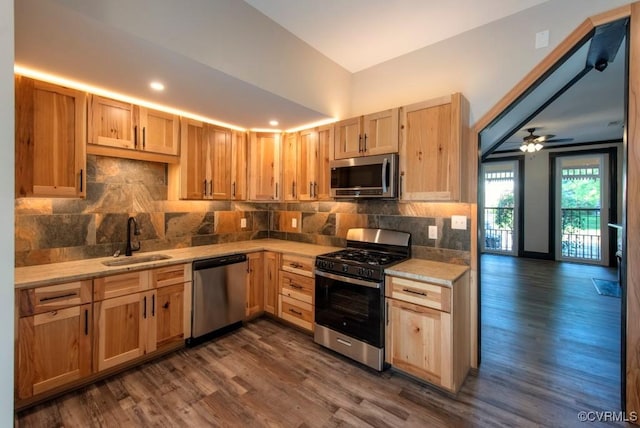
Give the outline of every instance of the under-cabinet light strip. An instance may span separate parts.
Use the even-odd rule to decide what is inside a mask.
[[[35,70],[14,64],[14,73],[36,79],[90,93],[111,98],[145,107],[154,109],[204,122],[242,132],[246,131],[246,129],[238,126],[218,121],[192,113],[143,100],[125,95],[101,88],[48,73]]]

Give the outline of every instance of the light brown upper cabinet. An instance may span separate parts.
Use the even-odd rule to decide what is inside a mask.
[[[248,175],[249,189],[249,200],[264,201],[280,200],[282,193],[280,186],[280,168],[282,139],[280,133],[259,133],[251,132],[249,139],[249,171]]]
[[[463,201],[461,177],[466,160],[466,145],[468,122],[468,102],[459,92],[448,96],[403,107],[401,117],[400,172],[400,192],[402,200],[413,201]]]
[[[374,155],[398,152],[399,108],[395,108],[338,122],[334,125],[335,132],[335,159],[341,159],[360,156]]]
[[[179,120],[178,116],[163,112],[134,105],[130,103],[119,101],[92,94],[89,108],[88,135],[90,144],[101,147],[130,150],[130,152],[120,152],[116,150],[104,151],[91,146],[88,148],[98,154],[105,154],[122,157],[142,158],[135,153],[150,153],[162,155],[177,156],[179,152]]]
[[[300,133],[298,153],[298,181],[299,185],[298,200],[325,200],[330,199],[330,169],[329,162],[331,158],[331,143],[333,140],[333,126],[325,126],[302,131]]]
[[[86,94],[82,92],[16,75],[15,80],[15,197],[84,197],[86,193]]]
[[[303,167],[298,157],[299,143],[300,134],[296,133],[289,133],[283,135],[282,166],[282,179],[283,187],[282,192],[284,201],[288,201],[297,200],[300,192],[305,190],[299,188],[300,183],[298,175],[298,170]]]
[[[207,124],[187,118],[182,118],[181,131],[181,150],[182,154],[179,167],[172,165],[170,175],[170,186],[176,186],[175,180],[179,181],[178,190],[178,198],[183,199],[231,199],[234,191],[238,194],[243,192],[244,181],[232,177],[232,170],[234,150],[232,130]],[[242,146],[242,141],[236,141],[235,155],[242,157],[245,150]],[[179,168],[179,173],[174,172]]]
[[[247,151],[248,147],[247,140],[247,135],[245,132],[235,131],[232,136],[231,170],[231,200],[246,200],[247,184]]]

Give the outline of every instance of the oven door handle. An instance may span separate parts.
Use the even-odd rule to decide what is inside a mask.
[[[383,282],[377,282],[367,281],[349,277],[329,273],[315,269],[315,275],[343,282],[367,287],[371,288],[380,289]]]

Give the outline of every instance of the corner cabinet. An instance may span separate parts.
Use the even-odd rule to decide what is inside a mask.
[[[247,255],[248,266],[247,271],[246,296],[246,302],[245,319],[248,320],[255,318],[263,314],[264,306],[264,259],[263,252],[255,252]]]
[[[279,133],[256,133],[252,132],[249,136],[249,170],[248,174],[249,196],[249,200],[256,201],[276,201],[281,199],[282,191],[280,180],[282,137]]]
[[[15,80],[15,197],[84,197],[86,193],[86,93],[16,75]]]
[[[136,159],[163,161],[169,159],[162,156],[178,157],[179,151],[179,116],[96,95],[92,95],[89,107],[88,132],[88,152],[95,154]]]
[[[402,107],[400,131],[401,135],[400,152],[400,199],[408,201],[460,201],[465,199],[462,178],[467,161],[468,119],[468,102],[461,94],[457,93],[448,96]]]
[[[468,304],[469,277],[467,272],[449,287],[431,283],[392,276],[386,276],[386,308],[387,312],[385,358],[392,367],[454,393],[458,391],[465,379],[470,367],[469,302]]]
[[[399,118],[399,108],[395,108],[338,122],[334,126],[335,159],[343,159],[353,157],[374,155],[398,152]]]
[[[278,278],[280,266],[280,254],[275,252],[267,251],[263,253],[264,259],[264,312],[276,316],[278,313]]]

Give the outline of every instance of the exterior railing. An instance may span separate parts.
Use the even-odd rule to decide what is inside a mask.
[[[565,208],[561,209],[562,219],[561,228],[562,226],[562,257],[595,260],[601,260],[600,212],[600,208]]]
[[[485,235],[484,249],[489,251],[504,252],[511,252],[513,249],[513,216],[514,208],[496,207],[485,207],[484,211]]]

